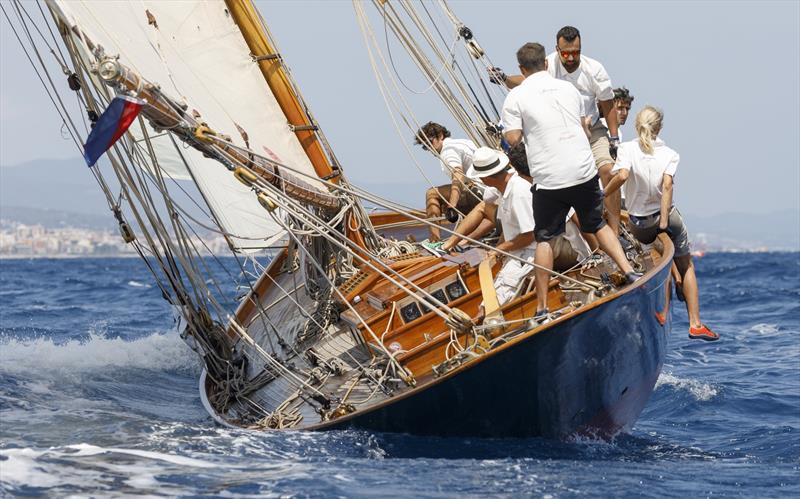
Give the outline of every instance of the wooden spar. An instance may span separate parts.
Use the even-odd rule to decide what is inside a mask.
[[[283,69],[281,59],[269,41],[262,27],[261,19],[255,7],[250,0],[225,0],[226,5],[256,61],[269,87],[287,119],[288,124],[292,125],[300,143],[320,178],[330,178],[330,182],[338,182],[338,176],[331,176],[334,171],[316,133],[316,129],[310,120],[294,91],[286,73]]]
[[[338,184],[340,180],[338,169],[334,170],[317,133],[316,129],[295,91],[283,66],[282,59],[270,42],[264,29],[265,25],[256,8],[251,0],[224,0],[227,6],[272,93],[297,137],[299,142],[319,177]],[[367,246],[363,233],[367,229],[354,221],[355,211],[347,213],[345,224],[345,236],[363,251],[357,251],[363,258],[372,259],[371,253],[366,250]],[[354,225],[359,227],[353,230]]]
[[[245,185],[252,186],[260,177],[296,200],[328,210],[337,210],[340,206],[340,201],[336,196],[315,187],[284,169],[279,171],[278,167],[248,149],[233,146],[225,138],[181,109],[164,95],[157,86],[146,81],[142,77],[113,58],[105,58],[99,62],[98,71],[100,78],[109,85],[121,87],[147,102],[141,112],[157,128],[183,131],[180,138],[195,148],[214,157],[227,160],[215,150],[222,150],[235,164],[246,165],[254,174],[244,168],[237,168],[233,175]],[[262,200],[260,196],[259,201],[268,209],[274,209],[274,202],[266,197]]]

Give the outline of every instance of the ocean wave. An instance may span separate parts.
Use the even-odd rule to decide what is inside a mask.
[[[43,337],[23,339],[7,336],[0,339],[0,372],[12,374],[32,374],[57,371],[84,372],[102,369],[109,367],[157,370],[196,371],[198,362],[197,356],[180,338],[177,332],[153,334],[130,341],[119,338],[110,338],[101,333],[91,331],[87,340],[72,340],[62,343],[55,343],[51,338]]]
[[[253,483],[259,480],[307,480],[312,476],[308,464],[273,460],[219,460],[224,454],[211,455],[185,450],[179,454],[131,448],[107,447],[83,443],[46,448],[12,448],[0,449],[0,460],[3,466],[3,479],[0,483],[0,490],[14,494],[23,490],[29,493],[46,491],[50,494],[61,496],[80,491],[104,491],[123,496],[149,494],[174,496],[183,495],[195,495],[203,492],[202,482],[213,479],[215,473],[224,470],[235,474],[247,483]],[[176,484],[171,477],[189,475],[193,476],[193,481],[180,480]]]
[[[685,391],[689,393],[695,400],[704,402],[708,401],[717,396],[718,392],[717,388],[710,384],[687,378],[680,378],[668,372],[663,372],[658,379],[655,386],[656,390],[663,386],[669,386],[676,390]]]
[[[94,488],[112,490],[115,475],[119,474],[119,466],[112,461],[106,462],[116,456],[123,455],[138,458],[136,463],[129,463],[126,467],[132,468],[124,474],[128,475],[127,485],[133,489],[157,489],[161,484],[156,479],[159,474],[166,471],[163,467],[171,465],[181,468],[205,469],[218,468],[219,464],[195,458],[157,452],[120,448],[106,448],[88,444],[78,444],[46,449],[14,448],[0,450],[0,454],[3,458],[3,477],[4,487],[11,491],[18,487],[41,489],[57,488],[63,490],[69,490],[70,486],[84,487],[88,484],[94,484]],[[79,463],[91,460],[91,467]],[[90,459],[99,456],[102,460]]]

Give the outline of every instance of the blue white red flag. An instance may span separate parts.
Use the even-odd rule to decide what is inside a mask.
[[[84,157],[88,166],[93,166],[97,161],[125,132],[140,112],[144,101],[128,96],[117,96],[111,102],[95,124],[84,146]]]

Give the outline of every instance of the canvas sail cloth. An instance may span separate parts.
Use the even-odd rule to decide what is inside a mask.
[[[239,127],[247,133],[251,149],[314,177],[304,179],[311,184],[325,190],[294,132],[289,129],[286,119],[250,52],[242,35],[222,0],[204,0],[115,2],[100,0],[46,0],[53,12],[71,27],[78,26],[95,43],[103,46],[108,56],[119,55],[122,63],[132,68],[149,81],[159,84],[164,93],[187,104],[189,111],[198,110],[202,120],[219,132],[229,134],[236,145],[247,146],[239,131]],[[207,158],[194,149],[181,147],[180,155],[169,137],[148,128],[161,168],[173,178],[194,180],[220,225],[231,235],[230,239],[236,249],[245,252],[254,251],[272,244],[284,234],[257,201],[255,195],[218,162]],[[77,46],[85,48],[84,57],[93,57],[78,37],[72,33]],[[132,126],[130,131],[137,140],[143,137],[142,129]]]

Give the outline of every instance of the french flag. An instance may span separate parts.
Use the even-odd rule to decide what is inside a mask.
[[[144,101],[131,97],[122,95],[114,98],[95,124],[84,146],[84,158],[89,167],[93,166],[97,161],[127,130],[142,108]]]

